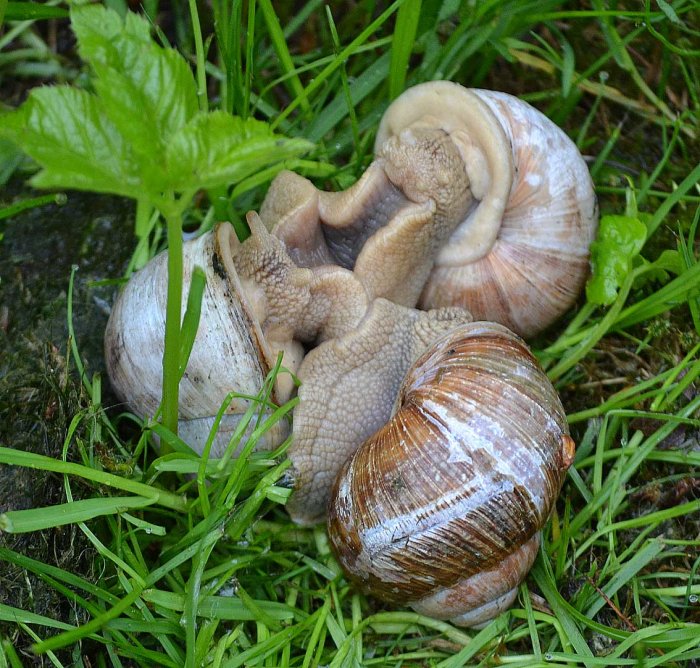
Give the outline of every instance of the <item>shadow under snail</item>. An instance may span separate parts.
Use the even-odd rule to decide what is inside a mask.
[[[521,339],[501,325],[471,320],[493,317],[527,336],[544,327],[571,305],[583,282],[597,219],[595,199],[586,167],[571,141],[545,117],[515,98],[487,91],[469,91],[449,82],[434,82],[410,89],[390,106],[379,128],[377,157],[359,182],[345,193],[325,193],[292,172],[282,173],[271,186],[259,217],[248,214],[252,236],[241,244],[228,223],[185,245],[185,285],[197,263],[208,276],[198,333],[180,389],[180,435],[201,453],[219,406],[230,390],[254,395],[280,351],[284,365],[301,379],[289,454],[295,474],[295,488],[287,507],[294,521],[307,525],[323,521],[330,506],[329,532],[335,552],[352,579],[381,598],[466,625],[481,623],[509,605],[537,552],[540,531],[550,512],[575,451],[557,394]],[[152,416],[160,399],[166,268],[163,254],[133,276],[115,304],[105,336],[106,363],[115,390],[139,415]],[[231,405],[210,456],[220,456],[248,403],[240,399]],[[272,399],[283,403],[295,389],[288,376],[280,375]],[[263,446],[272,448],[286,436],[282,424]]]

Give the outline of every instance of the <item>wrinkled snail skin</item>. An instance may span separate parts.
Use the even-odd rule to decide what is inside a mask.
[[[351,270],[365,288],[371,300],[381,297],[405,306],[414,307],[432,268],[435,256],[472,204],[473,197],[461,157],[447,134],[439,129],[417,127],[407,129],[384,143],[375,160],[356,184],[347,190],[339,193],[319,191],[306,179],[291,172],[282,172],[273,182],[263,203],[260,215],[273,234],[281,239],[287,251],[299,265],[336,264]]]
[[[401,387],[394,416],[350,456],[336,479],[329,508],[328,530],[333,550],[349,577],[374,596],[391,603],[409,604],[422,613],[464,625],[480,624],[510,605],[517,589],[536,556],[540,532],[549,515],[575,452],[558,395],[521,339],[496,323],[477,322],[459,327],[442,338],[411,367]]]
[[[355,185],[339,194],[319,191],[308,180],[290,172],[282,172],[271,185],[260,215],[301,267],[332,262],[352,270],[372,297],[382,297],[400,304],[427,309],[456,305],[471,311],[476,319],[500,322],[527,338],[547,327],[573,304],[587,276],[589,247],[597,230],[598,210],[592,182],[583,158],[571,140],[547,117],[523,101],[504,93],[466,88],[447,81],[433,81],[410,88],[389,106],[380,124],[375,145],[375,159]]]
[[[184,279],[183,311],[194,265],[202,266],[207,278],[198,331],[180,388],[178,434],[198,452],[202,452],[221,403],[229,392],[256,395],[280,351],[284,354],[282,365],[301,379],[300,404],[295,411],[294,442],[289,451],[298,477],[289,513],[301,524],[324,521],[326,503],[334,475],[348,454],[388,418],[395,393],[409,363],[436,337],[458,324],[472,320],[467,312],[452,307],[424,313],[381,300],[372,300],[353,272],[333,264],[299,268],[276,237],[271,235],[253,212],[248,217],[252,235],[241,244],[229,224],[220,224],[215,230],[184,244]],[[133,276],[116,301],[105,333],[105,353],[109,376],[118,395],[141,417],[151,417],[159,406],[162,388],[162,362],[167,286],[167,256],[164,252]],[[235,398],[224,417],[210,456],[220,457],[249,402]],[[287,400],[294,389],[289,373],[279,373],[271,400],[279,404]],[[259,446],[264,449],[278,445],[286,435],[286,423],[280,422]],[[305,364],[307,346],[313,347]]]
[[[199,238],[184,244],[184,279],[186,296],[194,265],[202,266],[207,277],[199,327],[180,389],[178,430],[181,437],[199,453],[203,450],[221,403],[229,392],[256,395],[279,352],[284,352],[283,365],[303,381],[293,423],[294,439],[289,451],[295,469],[295,491],[288,505],[289,514],[301,525],[324,521],[330,489],[337,470],[356,447],[388,419],[397,390],[408,366],[435,338],[472,318],[464,309],[448,308],[422,312],[378,298],[371,301],[362,283],[348,270],[333,264],[298,268],[276,237],[270,235],[254,213],[247,217],[253,234],[241,244],[229,224],[223,224]],[[164,252],[133,276],[116,301],[105,333],[105,352],[109,376],[118,395],[141,417],[151,417],[159,407],[162,385],[162,362],[167,286],[167,256]],[[249,401],[235,398],[224,417],[210,456],[221,456]],[[294,389],[289,374],[279,373],[271,400],[279,404],[287,400]],[[258,447],[273,448],[286,437],[287,425],[280,421]]]
[[[379,297],[373,301],[361,322],[345,335],[323,342],[307,354],[298,371],[301,384],[298,394],[299,403],[294,412],[293,439],[288,455],[293,464],[295,487],[286,507],[293,520],[300,525],[312,525],[325,521],[332,484],[343,463],[364,441],[389,420],[402,381],[410,365],[437,339],[462,324],[472,322],[471,314],[461,309],[451,308],[422,311],[401,306]]]

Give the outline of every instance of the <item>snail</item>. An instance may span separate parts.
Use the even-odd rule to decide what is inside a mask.
[[[256,395],[274,362],[274,351],[264,343],[260,322],[233,266],[232,251],[236,242],[230,225],[218,227],[216,232],[185,243],[183,249],[183,282],[186,296],[195,265],[204,268],[207,279],[201,310],[199,327],[187,367],[180,383],[178,432],[185,442],[201,453],[218,411],[228,392],[234,390],[246,395]],[[167,292],[167,251],[158,255],[132,276],[112,308],[104,339],[106,366],[113,390],[141,417],[152,417],[159,407],[162,390],[162,358],[165,327],[165,300]],[[213,456],[225,450],[225,442],[237,427],[239,419],[248,407],[248,401],[242,398],[233,400],[222,422]],[[283,402],[291,390],[277,385],[273,390],[272,401]],[[285,357],[285,364],[293,368],[299,365],[291,350]],[[282,434],[271,434],[272,442],[283,438]]]
[[[402,306],[378,297],[370,305],[365,316],[358,326],[337,338],[325,341],[307,353],[298,371],[301,384],[298,394],[300,401],[294,412],[293,423],[293,441],[288,453],[293,465],[294,491],[287,503],[287,511],[296,523],[309,526],[325,520],[332,485],[339,469],[358,446],[390,419],[393,403],[405,374],[412,362],[438,338],[458,326],[471,321],[471,315],[462,309],[450,308],[421,311]]]
[[[574,455],[574,447],[558,395],[521,339],[501,325],[476,321],[454,329],[429,348],[408,371],[399,392],[393,417],[349,457],[336,478],[329,507],[328,530],[334,553],[350,578],[376,597],[392,603],[410,604],[417,612],[465,626],[479,625],[509,607],[537,554],[541,530],[548,517]]]
[[[304,356],[303,341],[333,336],[339,320],[349,327],[367,310],[364,293],[344,290],[348,281],[354,284],[351,273],[336,267],[320,270],[298,269],[288,258],[277,239],[270,236],[255,215],[249,215],[252,236],[244,243],[239,242],[230,223],[221,224],[213,231],[185,243],[183,250],[183,309],[194,266],[201,266],[207,278],[197,335],[180,386],[178,432],[185,441],[201,454],[221,404],[230,391],[255,397],[281,352],[283,366],[294,374],[298,369]],[[158,409],[162,390],[162,360],[167,284],[167,251],[160,254],[132,276],[112,308],[104,339],[106,367],[114,390],[141,417],[153,416]],[[220,456],[250,403],[248,398],[235,398],[228,408],[214,442],[211,457]],[[270,400],[278,405],[287,401],[295,388],[290,374],[279,373]],[[280,422],[264,438],[259,446],[272,448],[285,438],[285,422]]]
[[[299,175],[284,171],[273,181],[259,216],[249,213],[250,238],[240,243],[228,223],[184,245],[185,287],[198,264],[208,274],[199,328],[180,388],[180,435],[201,453],[223,398],[232,390],[254,396],[280,352],[284,367],[300,379],[290,450],[295,489],[286,507],[296,523],[310,526],[327,518],[333,549],[350,578],[385,601],[409,603],[419,612],[466,625],[482,623],[510,605],[537,552],[541,532],[575,452],[558,396],[521,339],[503,324],[528,337],[553,321],[574,300],[586,274],[588,251],[597,223],[596,204],[586,166],[572,143],[538,111],[507,95],[437,81],[410,89],[388,108],[379,128],[375,160],[355,186],[342,193],[323,193]],[[160,404],[167,263],[163,253],[132,277],[114,306],[105,337],[107,368],[115,390],[141,416],[153,415]],[[244,398],[230,404],[210,456],[220,457],[249,402]],[[296,388],[290,374],[278,375],[271,400],[283,403]],[[280,423],[261,446],[274,447],[286,436]]]
[[[592,183],[585,163],[574,143],[542,113],[515,97],[499,92],[466,88],[447,81],[434,81],[409,88],[390,105],[380,123],[375,145],[375,159],[355,185],[341,193],[318,191],[309,180],[288,171],[278,175],[269,190],[260,213],[267,227],[280,238],[299,267],[333,263],[351,270],[365,286],[371,299],[379,296],[406,306],[427,309],[448,306],[464,307],[478,320],[498,321],[526,338],[546,328],[574,303],[587,276],[589,248],[597,230],[598,210]],[[423,234],[416,234],[415,228],[425,217],[434,219],[431,226],[422,225]]]

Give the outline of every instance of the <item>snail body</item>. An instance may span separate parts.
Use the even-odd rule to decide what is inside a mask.
[[[589,248],[597,230],[598,212],[593,185],[585,163],[574,143],[546,116],[518,98],[499,92],[465,88],[449,81],[434,81],[411,87],[391,104],[381,120],[375,144],[375,159],[357,183],[342,193],[319,192],[307,179],[285,171],[273,181],[260,215],[302,266],[333,262],[352,270],[373,297],[382,297],[410,307],[426,309],[455,306],[469,310],[476,319],[500,322],[525,338],[542,331],[574,304],[587,275]]]
[[[464,144],[462,127],[453,119],[477,114],[482,117],[492,115],[501,131],[499,152],[487,150],[484,134],[472,133],[466,141],[472,151],[484,156],[491,177],[483,199],[456,229],[441,249],[419,301],[419,307],[464,306],[478,319],[499,322],[525,337],[532,336],[549,325],[573,305],[588,275],[589,248],[596,235],[598,216],[597,203],[588,169],[575,145],[562,130],[540,112],[516,97],[500,92],[476,89],[468,90],[448,82],[436,82],[432,85],[418,86],[406,92],[406,104],[401,109],[426,109],[425,96],[437,96],[434,105],[439,126],[451,128],[458,146]],[[405,115],[396,120],[391,112],[398,104],[389,108],[380,126],[377,142],[385,141],[393,126],[417,121]]]
[[[308,525],[324,521],[330,489],[337,470],[360,443],[388,419],[396,391],[409,364],[434,338],[473,318],[464,309],[452,308],[418,311],[378,298],[370,302],[365,286],[348,270],[331,264],[308,268],[297,267],[276,238],[269,234],[253,212],[247,217],[253,233],[242,244],[228,223],[184,244],[184,282],[187,289],[195,266],[202,266],[207,277],[198,331],[180,386],[178,435],[196,451],[202,453],[222,402],[230,392],[254,397],[281,352],[283,366],[300,378],[299,404],[294,412],[293,442],[289,450],[295,473],[295,489],[287,508],[297,523]],[[158,409],[162,388],[162,360],[168,256],[163,252],[133,276],[116,300],[105,333],[105,359],[110,380],[117,394],[141,417],[151,417]],[[237,397],[228,407],[214,439],[210,457],[221,457],[251,400]],[[284,403],[295,389],[288,373],[279,373],[270,397],[271,402]],[[288,434],[288,424],[278,421],[259,443],[259,449],[275,448]]]
[[[540,531],[549,515],[575,451],[558,395],[520,338],[496,323],[477,322],[461,326],[440,339],[410,369],[401,388],[393,418],[355,451],[338,474],[330,501],[328,527],[333,550],[349,577],[367,591],[385,601],[410,605],[420,612],[467,626],[482,623],[510,605],[522,580],[536,557]]]

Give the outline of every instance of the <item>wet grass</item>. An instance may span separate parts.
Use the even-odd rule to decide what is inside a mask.
[[[700,91],[700,8],[694,3],[591,3],[575,8],[564,2],[365,2],[327,7],[313,0],[293,11],[263,0],[245,7],[215,0],[210,11],[196,14],[202,35],[192,29],[192,4],[158,17],[156,2],[147,4],[165,39],[180,45],[190,58],[209,107],[270,120],[280,131],[316,142],[314,155],[287,165],[329,188],[347,187],[369,163],[376,123],[392,97],[411,84],[438,77],[519,94],[563,126],[588,158],[604,214],[624,214],[632,197],[650,236],[610,307],[581,302],[559,325],[535,340],[533,347],[562,395],[578,450],[538,559],[513,608],[480,631],[463,630],[404,611],[392,611],[355,591],[341,575],[322,528],[299,529],[284,512],[285,444],[272,455],[253,452],[254,436],[240,458],[206,463],[178,450],[159,458],[130,416],[111,404],[83,325],[69,342],[67,326],[42,328],[33,348],[17,348],[35,321],[17,320],[4,328],[0,395],[2,475],[41,471],[59,485],[45,500],[17,484],[20,499],[2,508],[43,507],[34,515],[6,513],[0,556],[3,586],[11,581],[14,594],[0,602],[0,665],[278,666],[463,666],[467,665],[696,666],[700,664],[700,397],[697,379],[700,374],[700,273],[698,261]],[[0,40],[0,74],[5,82],[19,82],[7,99],[14,103],[43,76],[83,80],[61,23],[9,24]],[[272,174],[265,171],[231,188],[203,194],[185,214],[190,228],[223,216],[242,224],[242,213],[259,205]],[[8,249],[18,233],[15,207],[39,193],[7,199],[0,252]],[[16,538],[24,536],[55,545],[54,554],[79,541],[82,561],[35,553]],[[43,607],[31,593],[40,581],[57,604]],[[162,221],[156,221],[149,240],[154,248],[162,245]],[[1,307],[17,287],[3,275]],[[676,252],[677,262],[652,266],[667,250]],[[73,320],[84,317],[85,301],[73,299]],[[53,295],[57,315],[66,322],[61,293]],[[87,370],[80,384],[73,342]],[[63,401],[48,420],[53,399]]]

